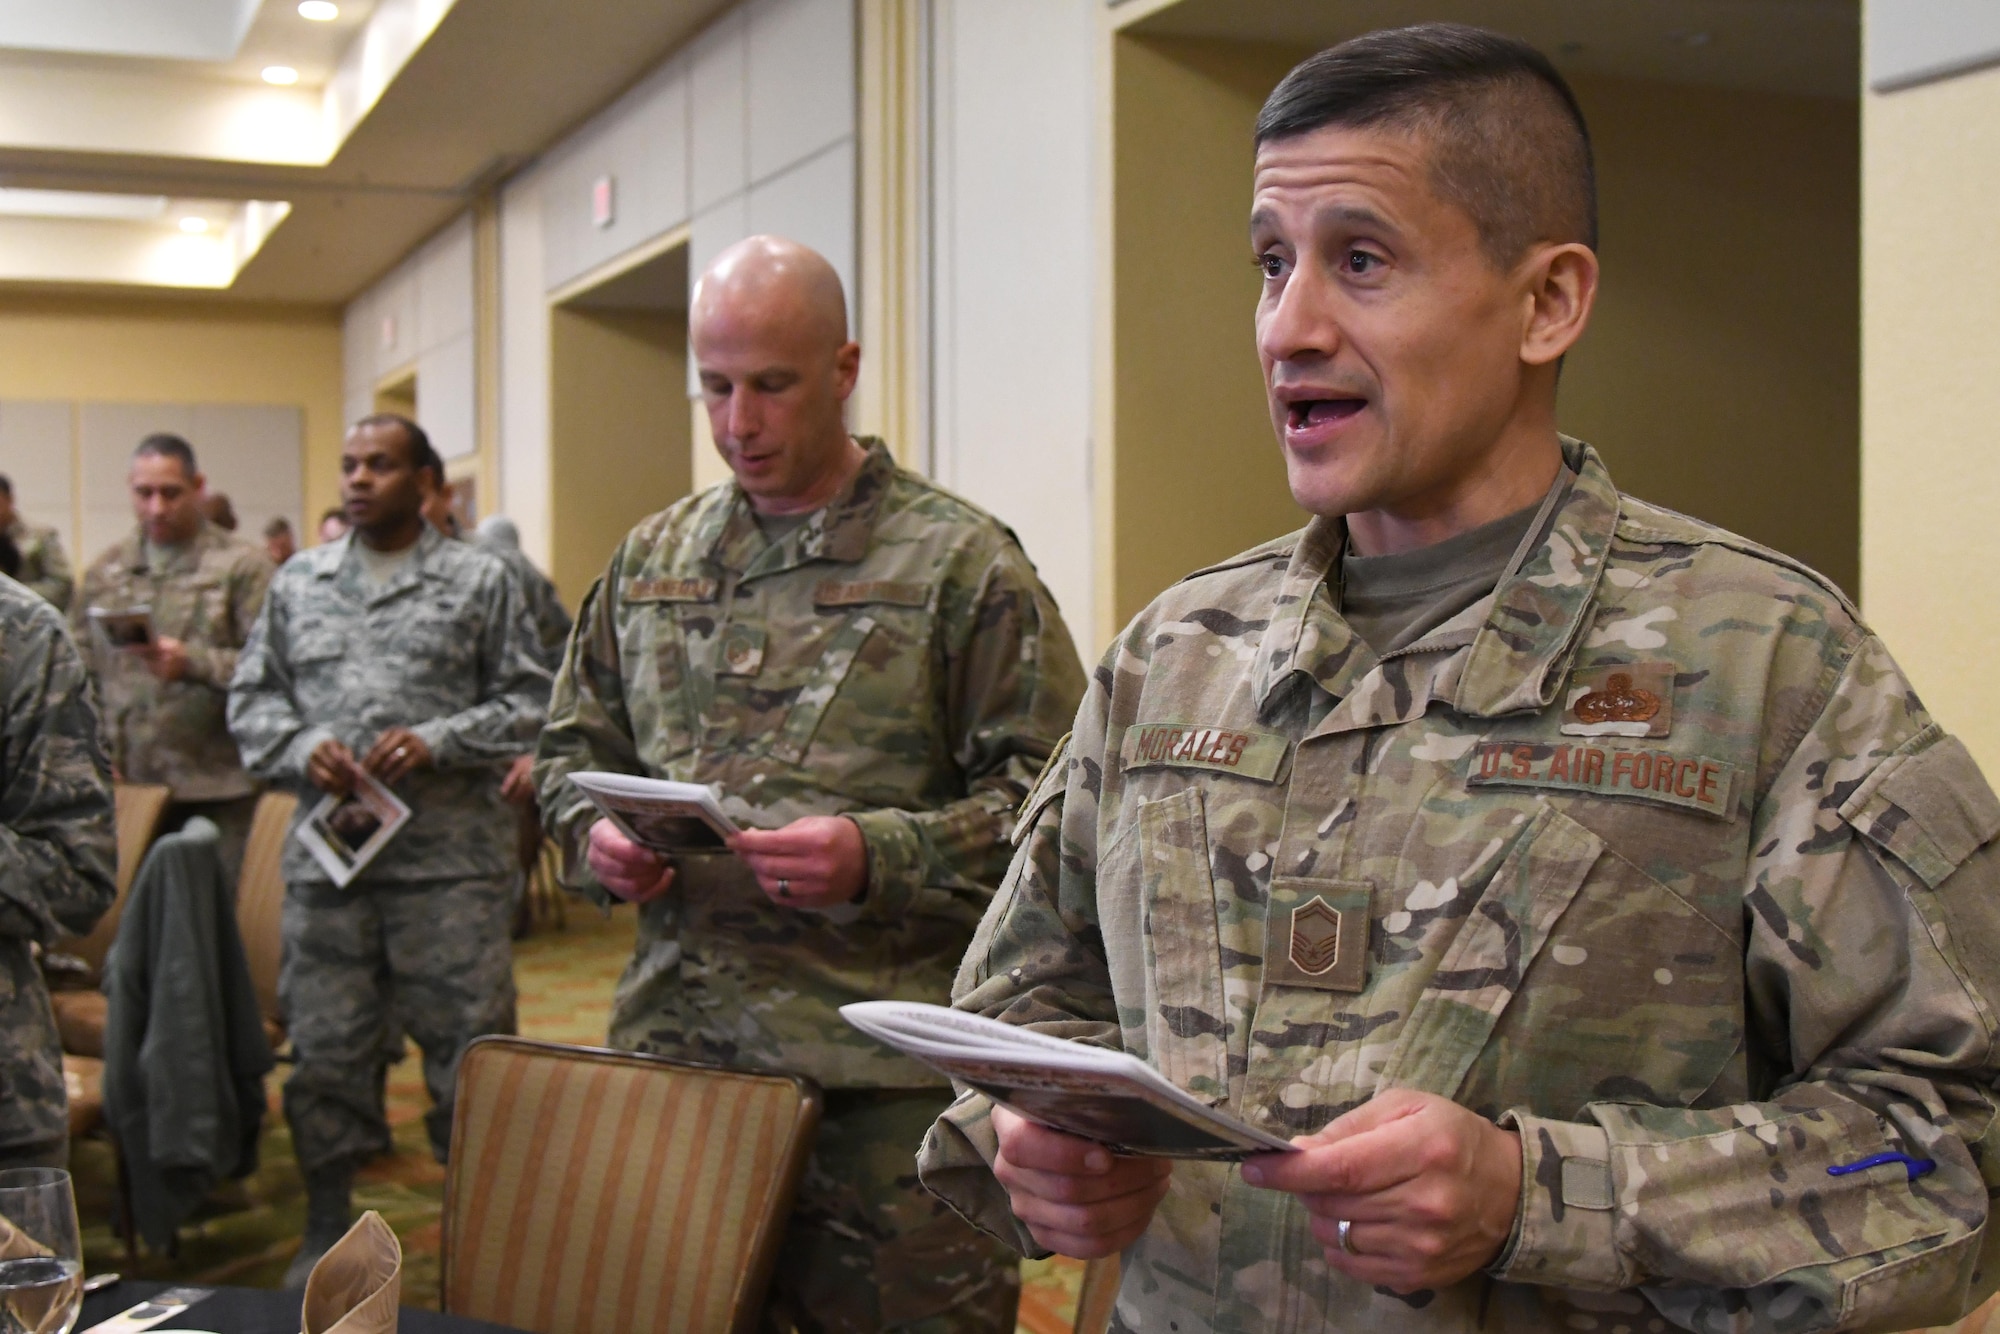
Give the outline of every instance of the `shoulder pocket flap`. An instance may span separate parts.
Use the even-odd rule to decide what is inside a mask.
[[[1017,811],[1017,817],[1010,839],[1016,846],[1025,838],[1045,807],[1066,791],[1073,733],[1066,733],[1056,745]]]
[[[923,607],[929,605],[930,589],[923,583],[888,581],[868,581],[846,582],[829,580],[820,582],[814,589],[815,606],[832,607],[877,604]]]
[[[1967,858],[2000,832],[2000,804],[1965,745],[1933,724],[1885,759],[1838,810],[1855,829],[1902,862],[1933,890]]]
[[[710,578],[650,578],[631,580],[626,584],[622,599],[626,604],[643,603],[703,603],[715,601],[719,590],[718,580]]]

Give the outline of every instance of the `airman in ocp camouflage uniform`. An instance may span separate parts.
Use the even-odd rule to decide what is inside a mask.
[[[274,569],[263,551],[209,522],[199,506],[205,489],[190,446],[178,437],[158,434],[139,444],[128,481],[138,519],[133,532],[106,550],[87,568],[72,615],[73,630],[97,681],[115,770],[127,782],[165,784],[173,796],[165,827],[175,830],[195,815],[207,816],[221,828],[224,873],[233,886],[254,812],[257,787],[245,770],[226,723],[227,692],[242,648],[262,605]],[[147,650],[117,649],[91,627],[89,609],[125,610],[147,606],[157,642]]]
[[[85,935],[114,900],[115,837],[109,767],[83,664],[56,611],[35,593],[0,576],[0,1167],[61,1165],[67,1159],[68,1123],[60,1041],[33,945],[51,946],[61,935]]]
[[[636,528],[586,599],[556,691],[535,774],[549,825],[615,893],[642,901],[638,948],[614,996],[611,1043],[672,1056],[808,1074],[827,1090],[826,1113],[777,1268],[774,1306],[802,1330],[1013,1330],[1018,1269],[1011,1252],[975,1232],[916,1184],[913,1148],[950,1096],[935,1073],[860,1036],[836,1012],[847,1001],[881,998],[945,1001],[952,974],[1006,864],[1005,827],[1081,695],[1081,670],[1058,612],[1012,534],[995,520],[895,465],[880,440],[850,441],[838,418],[858,350],[847,341],[837,278],[817,254],[761,237],[725,254],[703,280],[694,315],[695,348],[719,443],[740,479],[685,500]],[[665,883],[656,863],[636,882],[602,859],[606,826],[564,776],[597,768],[715,785],[746,832],[728,853],[679,855]]]
[[[1025,1250],[1125,1255],[1115,1329],[1153,1331],[1888,1331],[1951,1321],[1999,1276],[1985,1224],[1999,1180],[2000,802],[1835,587],[1798,563],[1706,524],[1620,494],[1594,451],[1554,433],[1555,369],[1586,324],[1596,278],[1582,119],[1556,71],[1524,44],[1471,29],[1429,25],[1359,38],[1301,64],[1261,115],[1253,244],[1265,274],[1257,337],[1294,494],[1318,515],[1304,530],[1188,577],[1141,613],[1101,662],[1067,748],[1024,804],[1015,861],[955,984],[962,1008],[1134,1053],[1192,1095],[1295,1144],[1237,1165],[1120,1159],[967,1094],[934,1127],[919,1161],[923,1180],[977,1223]],[[1395,629],[1351,592],[1376,562],[1410,568],[1511,530],[1481,588],[1450,584]]]
[[[515,1029],[510,932],[515,816],[498,791],[507,761],[529,746],[545,715],[549,676],[536,664],[533,627],[512,577],[498,559],[434,530],[421,519],[416,472],[431,448],[420,431],[391,418],[365,418],[343,446],[343,491],[356,525],[348,536],[301,553],[278,574],[232,683],[228,722],[253,775],[299,791],[302,822],[326,791],[346,791],[361,767],[389,786],[412,808],[411,818],[348,886],[336,887],[295,835],[284,844],[286,962],[279,990],[298,1064],[285,1087],[285,1108],[309,1190],[308,1236],[287,1282],[303,1283],[312,1258],[346,1232],[352,1169],[390,1144],[378,1102],[379,1061],[391,1015],[420,1045],[434,1106],[425,1119],[436,1154],[447,1155],[457,1060],[473,1037]]]
[[[31,523],[15,509],[11,479],[0,474],[0,530],[13,542],[20,557],[19,581],[61,611],[69,609],[75,579],[58,533],[54,528]]]

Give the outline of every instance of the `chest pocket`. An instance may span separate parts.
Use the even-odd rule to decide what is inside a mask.
[[[846,582],[825,579],[812,590],[816,612],[841,616],[824,635],[824,644],[800,684],[772,742],[771,754],[791,764],[803,764],[816,741],[835,746],[855,764],[861,756],[889,757],[928,750],[928,716],[935,700],[929,669],[932,645],[932,589],[921,583],[874,580]]]
[[[718,626],[717,581],[706,579],[635,579],[627,585],[618,627],[621,674],[626,680],[626,699],[641,752],[656,763],[685,754],[694,748],[697,723],[708,703],[707,692],[698,691],[696,674],[690,671],[690,638],[698,637],[704,646],[712,647]]]
[[[1230,1024],[1225,1006],[1220,940],[1205,810],[1201,789],[1189,787],[1139,807],[1139,849],[1144,939],[1146,1045],[1154,1066],[1172,1083],[1215,1104],[1228,1095],[1227,1036]]]

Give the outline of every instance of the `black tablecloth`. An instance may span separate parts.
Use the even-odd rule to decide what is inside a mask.
[[[152,1328],[156,1330],[211,1330],[223,1334],[299,1334],[302,1293],[226,1287],[217,1287],[212,1296]],[[133,1280],[119,1283],[86,1297],[77,1327],[80,1332],[175,1284]],[[520,1334],[509,1327],[407,1307],[400,1313],[399,1334]]]

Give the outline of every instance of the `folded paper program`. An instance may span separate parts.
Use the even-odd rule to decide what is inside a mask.
[[[302,1334],[395,1334],[398,1324],[402,1261],[400,1243],[377,1211],[364,1212],[341,1240],[328,1250],[311,1272],[306,1285],[302,1311]]]

